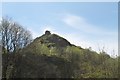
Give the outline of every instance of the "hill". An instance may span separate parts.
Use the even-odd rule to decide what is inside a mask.
[[[62,47],[71,46],[70,42],[69,42],[65,39],[55,34],[51,34],[50,31],[46,31],[45,34],[44,34],[40,37],[37,38],[33,41],[38,41],[38,43],[45,44],[50,44],[50,43],[52,44],[47,46],[50,47],[50,46],[53,47],[51,46],[55,47],[54,46],[58,47]]]
[[[117,78],[118,76],[118,63],[117,58],[112,58],[107,54],[104,52],[100,52],[99,54],[96,52],[88,49],[84,49],[71,44],[70,42],[56,34],[51,34],[50,31],[46,31],[42,36],[38,37],[32,42],[27,46],[19,51],[19,53],[16,53],[15,56],[7,70],[7,74],[9,78]],[[3,54],[3,57],[6,57],[5,54]],[[2,60],[5,61],[5,58]],[[11,67],[12,65],[12,69]]]

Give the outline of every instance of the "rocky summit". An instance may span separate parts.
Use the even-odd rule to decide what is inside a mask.
[[[56,34],[51,34],[51,32],[47,30],[47,31],[44,32],[46,33],[41,36],[35,39],[35,41],[36,41],[42,44],[48,44],[48,47],[54,47],[54,46],[58,47],[62,47],[71,46],[71,43],[65,39]]]

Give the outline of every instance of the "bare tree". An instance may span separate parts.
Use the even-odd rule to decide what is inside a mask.
[[[32,39],[30,31],[26,30],[19,24],[15,22],[14,22],[9,18],[2,18],[2,20],[0,26],[0,32],[2,40],[2,44],[3,48],[2,51],[3,49],[4,53],[15,52],[20,49],[26,46],[30,43]]]
[[[12,66],[15,66],[15,63],[16,59],[14,54],[13,54],[11,58],[11,54],[8,53],[19,53],[18,52],[18,51],[26,46],[30,43],[32,39],[30,31],[29,31],[25,29],[19,24],[15,22],[14,22],[9,18],[6,17],[2,18],[2,19],[0,23],[0,35],[2,44],[1,43],[0,45],[2,45],[2,52],[4,53],[2,60],[3,58],[3,73],[2,77],[5,78],[6,78],[7,69],[9,65],[10,63],[11,65],[10,61],[12,62]],[[13,71],[14,71],[14,69],[10,69]]]

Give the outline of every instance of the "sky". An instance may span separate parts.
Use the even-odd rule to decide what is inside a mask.
[[[2,5],[2,16],[8,16],[12,18],[12,19],[20,24],[26,29],[30,30],[34,38],[41,36],[43,33],[44,35],[45,30],[50,30],[52,34],[53,33],[57,34],[67,39],[71,43],[81,47],[86,48],[92,47],[92,50],[99,52],[99,49],[104,49],[109,55],[113,56],[118,55],[118,3],[116,2],[18,2],[20,3],[14,2],[4,2]]]
[[[3,0],[5,1],[1,0],[4,2],[119,2],[119,0]]]

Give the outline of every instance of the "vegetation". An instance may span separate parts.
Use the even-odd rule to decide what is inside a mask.
[[[15,44],[11,42],[12,39],[9,40],[11,44],[7,47],[12,46],[12,49],[6,48],[7,44],[6,44],[1,47],[5,48],[3,50],[2,58],[3,56],[3,65],[2,63],[3,69],[3,76],[1,77],[9,79],[10,78],[72,78],[76,79],[81,78],[117,78],[119,77],[118,68],[118,61],[120,64],[120,57],[112,58],[107,54],[103,51],[99,53],[96,52],[91,50],[92,49],[84,49],[80,47],[73,45],[65,39],[55,34],[52,34],[48,31],[46,31],[46,33],[39,37],[34,40],[30,43],[31,39],[30,33],[28,36],[21,34],[22,35],[22,44],[23,45],[22,48],[19,44],[21,44],[19,40],[17,40],[18,41],[18,46],[20,47],[17,47],[17,43],[15,47],[12,45]],[[1,28],[4,28],[8,26],[8,20],[4,19],[3,20],[1,24]],[[7,38],[4,41],[4,36],[1,32],[2,36],[3,45],[4,43]],[[19,34],[17,34],[13,36],[20,38],[18,35]],[[5,34],[7,35],[11,33],[9,32]],[[9,27],[11,23],[12,22],[9,22]],[[27,38],[27,41],[24,38],[28,37]],[[10,36],[10,38],[12,38],[14,37]],[[25,43],[23,42],[29,42],[25,44]],[[14,29],[12,26],[11,29]],[[13,39],[15,39],[16,42],[16,39],[16,38]],[[16,28],[18,27],[17,25]],[[3,33],[3,30],[1,30],[2,31]],[[13,33],[10,34],[12,35]]]
[[[21,25],[16,22],[12,21],[11,19],[6,17],[6,18],[4,17],[0,23],[0,33],[2,41],[2,46],[1,44],[2,48],[3,60],[3,64],[4,66],[2,70],[3,70],[2,76],[4,77],[8,76],[6,75],[7,69],[9,66],[10,63],[11,65],[11,59],[12,61],[13,62],[14,62],[15,54],[19,52],[19,50],[23,49],[22,48],[27,46],[31,41],[32,40],[31,35],[29,31],[24,29]]]

